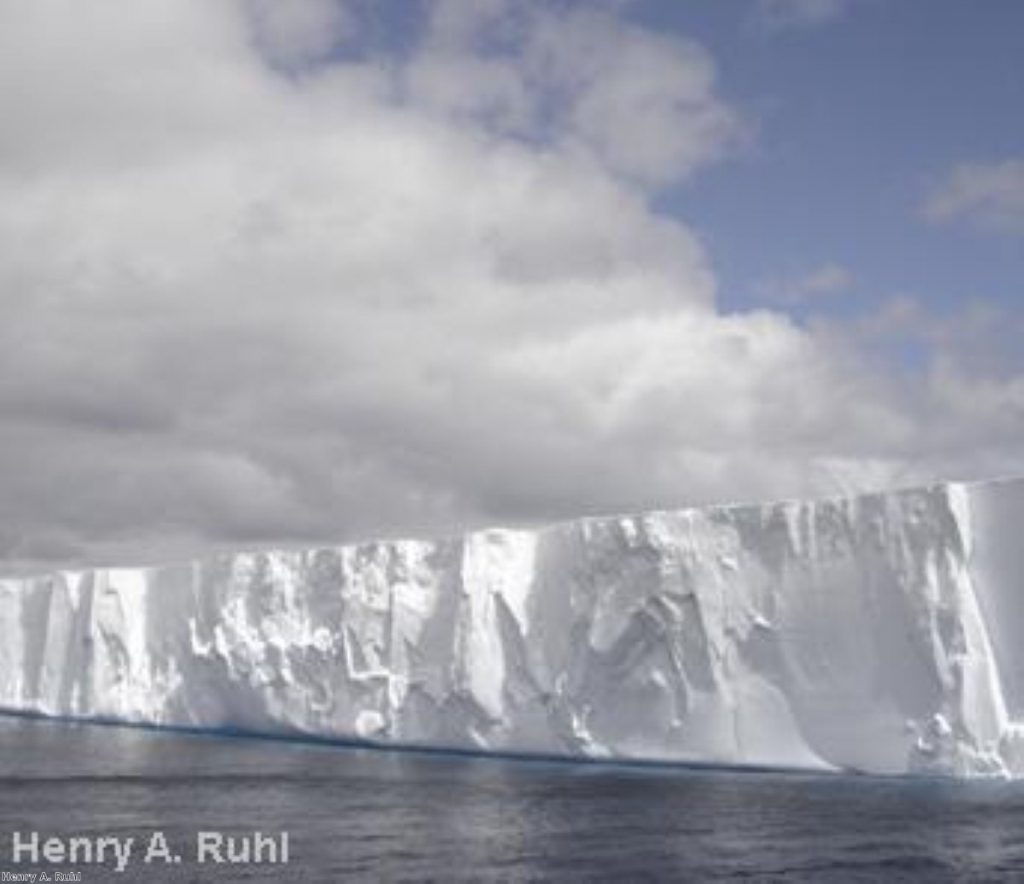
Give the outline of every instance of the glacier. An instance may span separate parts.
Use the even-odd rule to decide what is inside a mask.
[[[220,553],[189,563],[133,568],[95,568],[0,580],[0,710],[10,713],[488,753],[913,775],[1024,776],[1024,479],[974,484],[955,483],[847,498],[654,512],[631,516],[586,518],[531,530],[489,529],[440,540],[392,540],[313,549]]]

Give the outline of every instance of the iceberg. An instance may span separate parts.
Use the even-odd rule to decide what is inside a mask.
[[[394,540],[312,549],[216,554],[191,563],[135,568],[102,568],[0,580],[0,707],[9,713],[516,755],[850,771],[895,775],[1024,776],[1024,479],[980,484],[959,483],[840,499],[716,507],[585,519],[529,530],[489,529],[441,540]]]

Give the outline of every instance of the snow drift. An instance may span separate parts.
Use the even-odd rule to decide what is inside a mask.
[[[515,753],[900,773],[1024,776],[1024,542],[1024,480],[978,485],[958,484],[839,500],[712,508],[576,521],[531,531],[487,530],[441,541],[389,541],[311,550],[222,554],[186,565],[68,572],[0,582],[0,706],[12,711],[168,725]]]

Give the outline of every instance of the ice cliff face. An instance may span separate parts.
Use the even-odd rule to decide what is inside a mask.
[[[580,756],[847,769],[885,773],[1024,774],[1024,694],[1024,546],[1018,540],[1024,519],[1024,481],[972,486],[952,485],[844,500],[652,513],[635,517],[588,519],[533,531],[487,530],[453,540],[380,542],[314,550],[223,555],[187,565],[71,572],[0,583],[0,708],[58,715],[270,733],[297,733],[389,743]]]

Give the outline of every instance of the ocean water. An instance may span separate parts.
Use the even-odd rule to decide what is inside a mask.
[[[1024,881],[1024,786],[1010,783],[968,783],[561,764],[380,751],[0,718],[0,872],[81,871],[81,881],[658,881]],[[106,865],[12,864],[13,833],[37,832],[40,838],[135,838],[132,857],[121,875]],[[240,836],[288,831],[289,864],[197,864],[194,845],[200,830]],[[182,862],[144,864],[141,853],[159,831]]]

